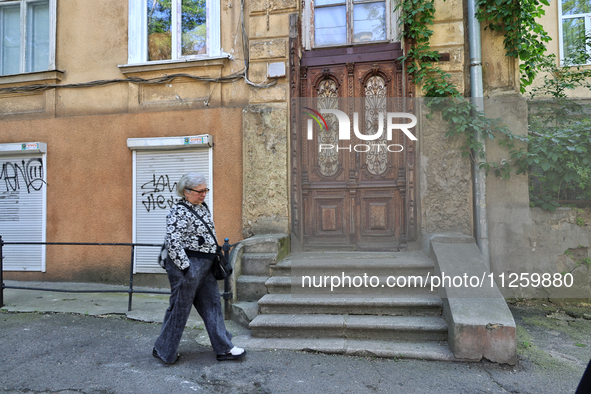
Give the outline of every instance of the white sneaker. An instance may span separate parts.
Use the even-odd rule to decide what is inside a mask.
[[[233,356],[237,356],[242,354],[246,351],[242,348],[241,348],[234,346],[230,351],[230,352]]]
[[[242,348],[237,347],[233,347],[229,352],[222,354],[217,355],[217,361],[236,360],[241,359],[246,353],[246,351]]]

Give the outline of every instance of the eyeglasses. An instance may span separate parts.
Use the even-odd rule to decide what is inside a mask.
[[[202,190],[195,190],[190,188],[186,188],[186,189],[199,194],[205,194],[209,192],[211,190],[207,188]]]

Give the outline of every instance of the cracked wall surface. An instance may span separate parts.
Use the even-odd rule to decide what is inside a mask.
[[[420,174],[420,196],[421,230],[423,234],[451,232],[472,235],[472,191],[470,161],[468,157],[461,157],[462,136],[446,138],[447,125],[441,118],[440,114],[436,114],[429,120],[425,115],[429,113],[428,109],[423,108],[421,122],[419,142]]]
[[[247,237],[255,234],[284,233],[289,232],[288,215],[289,205],[287,163],[287,106],[283,104],[266,104],[262,105],[249,105],[243,110],[244,180],[243,219],[243,235]]]

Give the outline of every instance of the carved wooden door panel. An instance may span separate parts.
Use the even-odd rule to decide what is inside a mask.
[[[299,122],[299,145],[301,149],[301,213],[303,244],[306,249],[325,248],[331,249],[394,250],[404,247],[407,240],[409,209],[407,198],[407,186],[410,155],[414,155],[414,146],[399,130],[394,132],[392,140],[387,142],[385,131],[378,140],[371,141],[359,138],[353,131],[355,122],[354,113],[358,114],[357,124],[361,134],[372,135],[378,131],[380,114],[404,111],[402,96],[402,76],[400,64],[393,60],[380,60],[383,51],[375,51],[367,56],[338,56],[338,50],[315,51],[310,57],[303,56],[300,70],[301,96],[312,99],[303,99],[301,106],[305,107],[307,102],[316,105],[318,110],[327,109],[337,109],[347,114],[351,124],[350,140],[339,140],[339,123],[335,114],[324,114],[327,127],[315,127],[312,140],[308,140],[305,118]],[[328,56],[323,58],[322,52],[326,52]]]

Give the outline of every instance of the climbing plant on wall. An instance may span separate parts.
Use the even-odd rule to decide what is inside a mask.
[[[519,59],[519,67],[521,72],[520,81],[520,87],[521,93],[525,93],[526,87],[532,84],[539,70],[539,64],[543,61],[546,50],[545,44],[552,39],[536,19],[546,14],[542,6],[549,6],[548,0],[476,0],[477,10],[476,15],[479,20],[485,24],[485,28],[501,32],[504,36],[504,44],[507,56]]]
[[[545,14],[543,7],[549,5],[548,0],[476,0],[477,9],[476,17],[485,24],[485,28],[501,32],[504,36],[504,44],[507,56],[519,59],[521,73],[520,88],[523,94],[527,86],[531,85],[545,56],[545,43],[551,40],[548,34],[536,20]],[[416,84],[421,84],[426,97],[456,97],[460,95],[456,88],[450,81],[450,76],[433,63],[440,59],[439,53],[430,49],[429,42],[433,32],[430,28],[433,24],[435,13],[434,0],[404,0],[395,7],[402,12],[399,22],[403,28],[403,37],[411,42],[410,50],[406,54],[403,59],[412,61],[407,70]]]
[[[531,95],[529,117],[528,149],[520,152],[519,158],[514,162],[521,172],[529,171],[530,201],[531,205],[553,210],[563,202],[574,203],[581,201],[591,201],[591,106],[584,100],[569,98],[569,93],[578,88],[591,90],[591,70],[582,66],[591,62],[591,56],[585,48],[591,43],[591,37],[578,37],[574,44],[580,47],[564,58],[560,66],[555,55],[551,55],[543,59],[539,66],[543,74],[542,81],[530,90]]]
[[[409,49],[401,60],[406,62],[408,72],[416,85],[420,85],[426,97],[461,97],[460,93],[451,81],[451,76],[435,64],[440,58],[439,52],[431,50],[429,42],[433,32],[430,27],[433,23],[435,13],[434,0],[404,0],[396,6],[401,12],[399,22],[403,28],[402,35],[406,40],[410,40],[411,44]]]
[[[400,60],[405,62],[407,71],[416,85],[420,86],[425,96],[429,98],[426,103],[433,110],[439,111],[448,126],[447,137],[462,135],[466,141],[461,148],[464,155],[471,155],[474,160],[484,158],[483,144],[475,137],[479,133],[491,139],[495,138],[493,132],[499,132],[504,136],[503,143],[510,148],[514,147],[513,141],[515,137],[506,127],[495,120],[488,118],[466,99],[452,82],[450,74],[446,73],[437,65],[440,55],[435,51],[431,50],[429,42],[433,34],[432,27],[435,14],[434,0],[403,0],[397,7],[401,16],[399,22],[403,27],[403,37],[411,43],[410,47],[404,56]],[[494,168],[499,175],[509,176],[511,168],[507,164],[499,166],[494,163],[481,163],[481,167],[488,169]]]
[[[566,92],[577,87],[590,87],[591,72],[578,66],[591,61],[585,48],[591,43],[589,37],[583,37],[580,51],[573,52],[577,59],[565,59],[563,66],[559,66],[555,57],[545,55],[545,43],[551,39],[536,19],[544,14],[543,6],[548,4],[547,0],[477,0],[477,17],[488,29],[503,32],[506,55],[520,60],[520,89],[522,93],[531,85],[539,71],[543,71],[545,76],[542,85],[531,89],[532,95],[552,96],[554,100],[537,105],[530,117],[528,136],[522,137],[512,134],[506,126],[488,118],[465,99],[451,82],[451,76],[436,65],[441,55],[430,49],[429,41],[433,33],[432,28],[435,13],[434,0],[405,0],[397,6],[401,13],[400,23],[404,26],[403,37],[411,43],[410,48],[402,59],[407,65],[407,70],[415,84],[420,85],[425,96],[436,98],[428,102],[431,110],[439,110],[449,126],[447,136],[463,134],[466,142],[463,146],[463,153],[483,157],[482,144],[475,139],[477,132],[493,140],[496,131],[504,137],[497,140],[508,149],[511,159],[500,164],[492,162],[481,162],[480,167],[504,177],[509,177],[512,171],[528,173],[530,181],[530,205],[552,210],[559,206],[559,199],[591,199],[591,141],[589,116],[590,111],[571,101],[566,101]],[[516,148],[515,140],[527,142],[527,148]]]

